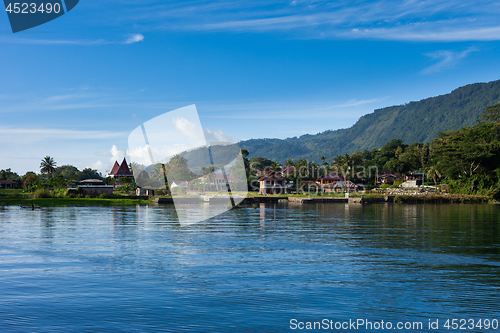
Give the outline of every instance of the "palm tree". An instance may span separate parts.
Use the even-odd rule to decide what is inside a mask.
[[[441,175],[436,165],[431,165],[427,170],[427,176],[428,178],[432,178],[436,186],[438,178],[441,178]]]
[[[272,162],[271,166],[271,170],[274,172],[277,172],[279,170],[280,166],[278,162]]]
[[[291,158],[287,158],[285,162],[285,167],[289,167],[293,166],[293,160]]]
[[[46,173],[50,175],[56,170],[56,163],[52,157],[48,156],[47,156],[43,158],[40,165],[41,171],[42,173]]]

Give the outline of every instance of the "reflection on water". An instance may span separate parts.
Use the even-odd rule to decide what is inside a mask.
[[[347,205],[342,204],[290,205],[284,203],[233,210],[213,219],[197,224],[179,225],[174,208],[157,206],[115,207],[55,207],[38,211],[24,210],[17,207],[0,207],[0,332],[128,332],[185,331],[208,332],[290,332],[290,319],[312,321],[327,318],[336,321],[361,318],[372,320],[419,321],[427,323],[429,319],[463,318],[500,318],[498,307],[500,284],[500,225],[499,207],[495,205]]]

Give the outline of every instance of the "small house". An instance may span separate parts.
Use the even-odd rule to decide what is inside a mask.
[[[385,173],[377,177],[377,183],[380,184],[384,184],[393,185],[397,177],[397,175],[389,173]]]
[[[0,188],[3,189],[12,189],[17,187],[18,183],[14,181],[8,180],[0,180]]]
[[[285,178],[279,174],[275,173],[276,172],[271,172],[258,180],[260,183],[260,189],[259,194],[263,195],[266,194],[285,194],[287,191],[287,186]]]
[[[84,195],[95,196],[103,194],[113,194],[114,185],[105,185],[102,180],[94,179],[88,179],[75,183],[73,183],[71,188],[68,189],[70,193],[76,194],[80,193]]]
[[[228,186],[232,186],[233,183],[241,182],[242,180],[233,177],[229,175],[224,176],[223,174],[216,173],[212,173],[198,178],[204,185],[205,191],[224,191],[228,189]]]
[[[335,173],[331,173],[323,177],[318,178],[317,181],[321,186],[328,184],[334,183],[339,181],[343,181],[344,179],[344,177]]]
[[[422,172],[412,172],[404,176],[404,183],[400,186],[409,188],[413,187],[417,187],[422,185],[424,180],[424,173]]]
[[[150,189],[143,188],[141,187],[137,187],[136,192],[136,196],[154,196],[154,190]]]
[[[330,192],[353,192],[358,190],[358,185],[357,185],[350,181],[336,181],[338,182],[330,183],[326,184],[322,186],[323,191],[327,193]]]
[[[178,187],[182,187],[186,189],[188,189],[187,188],[189,184],[187,181],[172,181],[174,182],[170,183],[170,188],[173,189]]]

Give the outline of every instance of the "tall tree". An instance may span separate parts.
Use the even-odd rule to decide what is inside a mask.
[[[56,169],[56,163],[52,157],[48,156],[47,156],[43,158],[40,165],[41,171],[43,173],[47,173],[50,177],[52,174]]]
[[[436,185],[439,178],[441,178],[441,174],[439,170],[438,169],[437,165],[431,165],[427,170],[427,177],[433,179],[435,185]]]

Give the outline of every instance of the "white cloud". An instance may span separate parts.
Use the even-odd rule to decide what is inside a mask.
[[[173,120],[174,128],[179,132],[194,140],[203,140],[202,135],[202,133],[199,128],[195,123],[188,120],[182,117],[174,117]]]
[[[110,167],[108,165],[104,163],[99,160],[94,163],[90,164],[89,168],[90,167],[92,169],[97,170],[102,173],[104,174],[106,170]]]
[[[371,113],[374,109],[385,106],[386,100],[390,97],[379,97],[381,98],[363,99],[354,99],[343,101],[317,101],[311,102],[289,101],[267,102],[261,102],[234,104],[229,104],[205,105],[205,111],[210,113],[204,115],[204,118],[253,120],[257,119],[264,120],[290,120],[294,119],[298,120],[307,119],[311,119],[311,115],[319,119],[327,119],[350,118],[356,120],[361,116],[367,113]],[[345,112],[347,107],[350,112]],[[205,135],[208,141],[207,131]]]
[[[141,34],[131,34],[129,38],[123,43],[126,44],[131,44],[143,41],[144,40],[144,36]]]
[[[89,40],[77,40],[79,39],[71,40],[43,39],[22,38],[12,37],[7,37],[0,38],[0,42],[7,43],[20,44],[43,45],[68,45],[91,46],[101,45],[118,44],[131,44],[143,41],[145,36],[141,34],[132,34],[124,41],[108,41],[103,39]]]
[[[474,48],[470,48],[461,52],[446,50],[442,50],[431,53],[425,55],[433,59],[438,59],[439,61],[435,64],[423,70],[422,73],[427,74],[438,72],[442,71],[442,70],[451,68],[458,64],[461,60],[468,56],[472,52],[477,52],[478,50]]]
[[[123,150],[119,150],[116,145],[113,145],[110,151],[111,155],[110,161],[114,164],[115,161],[118,161],[119,165],[120,164],[125,156],[125,151]]]
[[[171,157],[177,154],[187,151],[192,148],[187,145],[183,144],[174,144],[170,145],[156,146],[152,147],[148,145],[144,146],[137,146],[126,151],[130,161],[142,165],[150,165],[156,163],[165,163],[169,161]],[[150,153],[157,158],[152,161],[151,158]]]
[[[38,142],[55,139],[60,140],[97,140],[115,138],[125,135],[123,133],[118,132],[96,131],[65,130],[60,129],[42,128],[29,129],[25,128],[16,128],[0,127],[0,143],[10,143],[14,142],[19,143],[25,143]]]
[[[218,142],[231,143],[236,143],[236,140],[232,138],[224,132],[221,130],[213,130],[206,128],[205,127],[204,132],[206,140],[209,144]]]
[[[424,24],[403,24],[396,27],[376,28],[354,29],[347,31],[340,31],[332,32],[329,36],[336,36],[348,39],[370,39],[387,40],[408,41],[427,42],[425,41],[438,42],[442,41],[449,42],[472,41],[491,41],[500,40],[500,25],[482,27],[462,20],[450,20],[442,22],[427,22]]]

